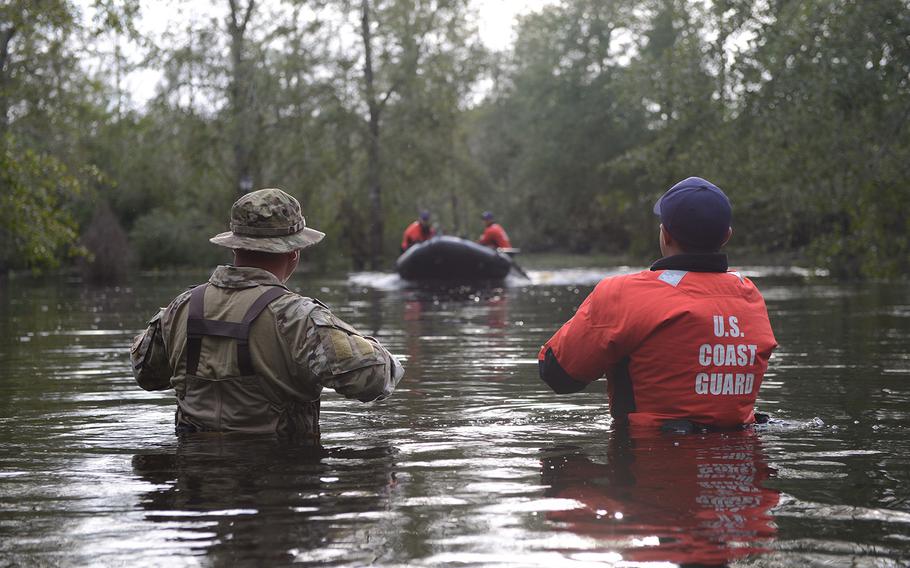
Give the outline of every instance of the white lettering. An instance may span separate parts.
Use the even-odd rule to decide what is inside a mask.
[[[713,321],[714,335],[717,337],[724,337],[724,320],[722,315],[713,315]]]
[[[736,366],[737,362],[736,346],[731,344],[726,346],[726,357],[724,362],[725,366]]]
[[[719,366],[724,364],[726,350],[724,344],[715,344],[713,350],[713,359],[714,365]]]
[[[740,337],[740,330],[738,324],[738,320],[736,316],[729,316],[729,324],[730,330],[729,335],[732,337]]]
[[[741,344],[737,346],[737,364],[740,366],[745,366],[748,362],[748,353],[747,355],[748,348],[746,344]]]
[[[751,394],[754,387],[755,377],[754,373],[698,373],[695,378],[695,392],[699,395],[736,395]]]
[[[747,370],[755,365],[759,347],[755,344],[725,343],[714,344],[706,343],[698,347],[698,364],[703,367],[713,367],[715,371],[722,370]],[[695,377],[695,392],[699,395],[751,395],[756,386],[755,373],[727,372],[698,372]],[[738,317],[733,316],[713,315],[713,334],[718,337],[735,337],[744,338],[745,334],[740,327]]]
[[[728,373],[724,375],[724,381],[722,394],[726,395],[727,394],[734,394],[733,381],[733,374]]]
[[[696,377],[695,388],[695,392],[698,394],[708,394],[708,383],[709,379],[708,374],[704,373],[698,373]]]
[[[701,366],[714,366],[718,367],[725,366],[752,366],[755,362],[757,351],[757,345],[753,344],[704,344],[699,347],[698,357],[698,361]]]
[[[711,373],[710,392],[713,395],[717,395],[721,394],[723,386],[723,373]]]
[[[741,373],[736,373],[736,382],[734,392],[734,394],[745,394],[745,375]]]
[[[708,343],[700,346],[699,351],[699,363],[703,366],[707,366],[711,364],[711,347]]]

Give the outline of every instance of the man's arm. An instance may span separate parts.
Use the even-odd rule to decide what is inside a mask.
[[[551,348],[544,346],[545,352],[543,358],[539,359],[539,374],[542,380],[557,394],[567,394],[582,391],[588,386],[589,382],[575,380],[574,378],[565,371],[559,363]]]
[[[610,306],[603,305],[611,302],[609,289],[613,283],[603,280],[585,300],[574,315],[554,334],[540,350],[538,357],[540,378],[555,392],[561,394],[577,392],[604,375],[607,370],[624,356],[618,341],[619,331],[619,314],[609,322],[601,321]]]
[[[403,376],[404,370],[399,361],[374,338],[363,335],[334,315],[327,309],[319,306],[310,313],[301,354],[305,356],[307,365],[311,374],[319,384],[332,389],[346,397],[366,402],[383,399],[389,396]]]
[[[145,331],[134,339],[130,352],[131,367],[134,378],[140,387],[150,391],[170,389],[170,381],[172,374],[162,335],[161,324],[161,319],[164,309],[162,309],[150,320]]]

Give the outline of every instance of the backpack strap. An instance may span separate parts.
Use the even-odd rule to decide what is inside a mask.
[[[193,289],[190,298],[187,325],[186,373],[194,376],[197,372],[201,349],[201,344],[203,336],[213,336],[233,338],[237,341],[237,359],[241,375],[254,374],[249,347],[249,331],[252,323],[270,303],[287,292],[285,288],[278,286],[271,287],[257,298],[247,311],[241,322],[204,319],[204,295],[208,284],[203,284]]]
[[[193,288],[190,296],[187,323],[186,358],[186,373],[189,375],[195,375],[197,371],[201,348],[202,335],[199,324],[203,322],[205,290],[209,284],[204,284]]]
[[[252,323],[270,303],[287,292],[285,288],[277,286],[273,286],[261,295],[257,299],[250,307],[244,316],[241,324],[244,328],[245,333],[243,337],[237,338],[237,356],[239,368],[242,375],[250,375],[254,374],[249,346],[249,330]]]

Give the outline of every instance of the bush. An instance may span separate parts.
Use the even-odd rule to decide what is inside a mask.
[[[191,210],[174,212],[158,208],[137,219],[129,236],[140,268],[151,269],[168,268],[177,266],[192,267],[205,267],[224,261],[223,249],[210,243],[208,239],[220,230],[205,219],[201,218],[198,212]]]
[[[80,240],[82,244],[88,252],[88,257],[80,263],[84,276],[93,283],[104,284],[116,283],[121,281],[125,278],[131,255],[127,236],[121,225],[109,206],[106,202],[101,202],[96,208],[89,224]]]

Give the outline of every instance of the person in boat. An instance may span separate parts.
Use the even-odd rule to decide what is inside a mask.
[[[610,412],[620,425],[661,427],[665,429],[734,428],[757,421],[753,406],[771,355],[777,345],[762,295],[750,280],[728,269],[727,256],[719,251],[731,237],[732,204],[720,188],[704,179],[692,176],[672,186],[656,203],[653,211],[660,217],[659,244],[663,256],[646,271],[608,278],[601,281],[574,314],[539,350],[539,376],[557,393],[576,393],[600,377],[607,376]]]
[[[496,223],[494,219],[494,215],[490,211],[486,211],[481,215],[486,227],[477,242],[482,245],[497,249],[501,248],[508,249],[513,248],[507,234],[500,224]]]
[[[146,330],[135,339],[130,351],[133,374],[140,388],[152,391],[174,389],[177,397],[176,430],[178,434],[208,431],[273,434],[318,442],[321,389],[331,388],[344,396],[366,402],[388,397],[404,374],[402,366],[376,339],[364,335],[337,317],[320,301],[293,293],[285,285],[297,267],[302,249],[319,243],[325,234],[307,227],[298,200],[279,189],[262,189],[245,195],[232,204],[230,230],[212,237],[210,242],[233,250],[234,264],[218,266],[206,283],[182,293],[152,318]]]
[[[401,251],[402,253],[415,244],[426,241],[436,235],[437,231],[431,226],[430,221],[431,216],[429,211],[424,210],[419,213],[418,218],[407,227],[404,232],[401,245]]]

